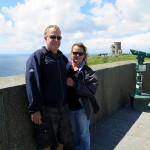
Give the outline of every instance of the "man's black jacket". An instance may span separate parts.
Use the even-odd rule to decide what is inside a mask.
[[[66,104],[67,91],[66,82],[66,71],[64,57],[67,62],[67,58],[63,55],[61,51],[58,50],[57,56],[55,58],[51,53],[47,51],[45,47],[41,47],[43,48],[36,51],[31,55],[27,61],[26,66],[26,87],[29,104],[29,111],[32,112],[40,111],[41,110],[43,106],[60,107],[61,107]]]

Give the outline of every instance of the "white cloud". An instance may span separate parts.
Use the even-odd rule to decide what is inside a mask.
[[[116,3],[104,2],[100,0],[68,0],[54,0],[36,0],[36,2],[33,0],[25,0],[24,3],[19,3],[14,7],[3,7],[0,16],[0,53],[27,53],[32,52],[40,47],[45,44],[43,37],[43,33],[45,28],[50,24],[57,24],[61,29],[63,38],[61,48],[65,53],[69,53],[71,46],[74,42],[82,42],[86,44],[88,48],[89,53],[95,52],[99,53],[111,51],[110,46],[113,42],[118,41],[122,42],[122,48],[124,52],[129,52],[129,48],[134,48],[142,50],[149,51],[150,44],[148,40],[150,37],[150,26],[149,22],[150,18],[150,12],[149,8],[150,4],[150,1],[144,0],[128,0],[124,1],[120,0],[116,0]],[[87,13],[82,13],[81,7],[88,4],[90,8]]]

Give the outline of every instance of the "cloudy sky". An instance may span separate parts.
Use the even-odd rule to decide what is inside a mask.
[[[62,31],[62,43],[60,49],[62,51],[69,54],[71,46],[74,42],[83,42],[87,47],[89,53],[111,53],[111,45],[115,42],[122,42],[122,49],[124,53],[129,53],[130,49],[135,49],[145,51],[150,53],[150,10],[149,8],[150,4],[150,0],[81,0],[0,0],[0,54],[9,53],[31,53],[45,44],[43,33],[46,27],[50,24],[54,24],[59,25]]]

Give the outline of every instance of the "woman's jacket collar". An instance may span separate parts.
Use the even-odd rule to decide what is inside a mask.
[[[85,61],[82,61],[82,64],[81,62],[80,67],[78,71],[78,75],[80,73],[82,69],[85,65]],[[69,62],[68,64],[67,62],[66,69],[68,70],[70,67],[72,63],[73,62]]]

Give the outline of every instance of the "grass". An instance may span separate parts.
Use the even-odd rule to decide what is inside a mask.
[[[122,61],[131,60],[135,60],[136,63],[136,55],[128,54],[124,54],[117,56],[112,56],[114,57],[110,56],[104,56],[106,57],[102,56],[96,56],[88,57],[87,60],[87,64],[90,65],[101,64],[115,62]],[[145,60],[150,60],[150,58],[145,58]]]

